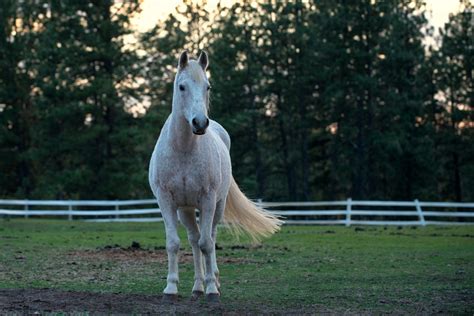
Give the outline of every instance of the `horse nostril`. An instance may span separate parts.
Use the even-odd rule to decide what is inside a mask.
[[[206,119],[206,129],[209,125],[209,119]]]
[[[192,124],[195,128],[198,124],[197,121],[194,117],[192,120]]]

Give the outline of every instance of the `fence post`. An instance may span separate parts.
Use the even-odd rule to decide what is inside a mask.
[[[73,220],[72,210],[73,208],[72,209],[72,204],[69,204],[68,207],[69,212],[68,216],[68,220],[71,221]],[[70,203],[72,202],[70,201],[69,201]]]
[[[115,209],[117,212],[115,218],[118,219],[120,217],[118,211],[119,211],[119,207],[117,199],[116,202],[118,204],[115,205]]]
[[[422,210],[421,206],[418,199],[416,199],[414,200],[417,212],[419,217],[420,225],[425,226],[426,226],[426,224]]]
[[[29,217],[28,213],[29,209],[28,200],[25,200],[24,210],[25,212],[24,218],[28,218]]]
[[[350,198],[347,199],[346,211],[346,215],[345,226],[349,227],[351,224],[351,215],[352,203],[352,199]]]

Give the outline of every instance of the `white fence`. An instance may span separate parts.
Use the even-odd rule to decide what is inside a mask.
[[[286,224],[302,224],[359,225],[422,225],[474,225],[474,203],[459,203],[408,201],[360,201],[348,199],[341,201],[295,202],[258,202],[261,206],[284,219]],[[99,222],[151,222],[162,221],[161,213],[154,199],[145,200],[108,201],[94,200],[72,200],[66,201],[44,200],[0,200],[0,216],[7,217],[13,216],[34,217],[66,217],[70,220],[74,219]]]

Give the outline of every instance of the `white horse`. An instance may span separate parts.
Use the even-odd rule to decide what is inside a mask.
[[[180,241],[178,234],[178,217],[186,229],[194,257],[195,279],[191,297],[197,300],[205,291],[208,301],[219,301],[219,271],[217,266],[215,248],[217,224],[222,220],[237,232],[245,232],[255,239],[271,235],[278,230],[282,222],[278,219],[257,206],[240,191],[232,176],[230,154],[230,137],[222,126],[208,117],[210,87],[206,74],[208,63],[208,55],[202,51],[197,61],[189,59],[186,50],[180,56],[174,84],[172,111],[164,125],[153,152],[149,168],[149,183],[161,209],[166,231],[166,247],[168,255],[168,268],[167,285],[164,291],[164,298],[168,300],[176,300],[178,291],[178,253]],[[196,209],[199,210],[199,227],[196,220]],[[205,277],[203,271],[202,254],[205,262]]]

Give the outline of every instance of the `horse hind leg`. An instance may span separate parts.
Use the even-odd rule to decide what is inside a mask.
[[[185,227],[187,231],[188,240],[192,248],[194,265],[195,273],[195,278],[194,285],[192,291],[192,299],[196,300],[204,294],[204,278],[202,262],[202,254],[198,244],[200,236],[199,228],[196,221],[196,215],[194,209],[179,209],[179,217],[182,223]]]
[[[218,202],[217,201],[212,227],[212,231],[211,235],[213,240],[216,245],[217,242],[217,226],[221,221],[223,217],[226,203],[226,199],[223,199]],[[215,250],[213,253],[213,260],[212,258],[213,266],[213,272],[216,278],[216,283],[219,293],[221,292],[221,288],[219,276],[219,270],[217,265],[216,252]]]

